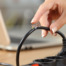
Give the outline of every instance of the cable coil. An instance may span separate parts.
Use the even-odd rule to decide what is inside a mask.
[[[19,66],[19,57],[21,48],[23,45],[23,44],[29,35],[35,31],[35,30],[39,29],[43,29],[49,31],[51,30],[47,27],[41,27],[43,26],[39,27],[36,27],[32,29],[29,31],[28,32],[20,42],[20,43],[17,50],[16,59],[16,66]],[[60,35],[63,39],[64,41],[65,37],[64,34],[63,34],[59,31],[55,32]]]

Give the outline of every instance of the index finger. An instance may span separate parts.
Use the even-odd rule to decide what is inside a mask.
[[[46,2],[41,5],[35,15],[31,22],[33,24],[37,23],[40,19],[43,14],[47,11],[52,8],[54,3],[50,1],[48,2]]]

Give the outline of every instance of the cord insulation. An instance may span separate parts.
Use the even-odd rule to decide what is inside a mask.
[[[51,30],[47,27],[36,27],[34,28],[29,31],[28,32],[20,42],[20,43],[17,50],[16,59],[16,66],[19,66],[19,57],[21,48],[23,45],[23,44],[29,35],[35,31],[35,30],[39,29],[43,29],[49,31]],[[55,32],[58,33],[64,40],[65,38],[64,33],[63,35],[60,31]]]

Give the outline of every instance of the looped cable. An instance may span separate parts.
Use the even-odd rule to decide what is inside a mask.
[[[19,57],[21,48],[23,45],[23,44],[29,35],[35,31],[35,30],[39,29],[43,29],[49,31],[51,30],[47,27],[36,27],[32,29],[24,36],[24,37],[21,41],[18,47],[16,57],[16,66],[19,66]],[[64,40],[65,38],[65,36],[59,31],[55,32],[58,33]]]

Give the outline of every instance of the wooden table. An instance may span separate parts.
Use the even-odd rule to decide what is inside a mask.
[[[48,57],[46,56],[51,56],[55,55],[61,50],[61,46],[56,47],[44,48],[40,49],[30,50],[21,51],[20,58],[20,63],[21,65],[24,64],[22,65],[27,64],[31,62],[36,59],[43,58]],[[8,63],[13,65],[16,66],[16,52],[9,51],[1,50],[0,51],[0,62]]]

